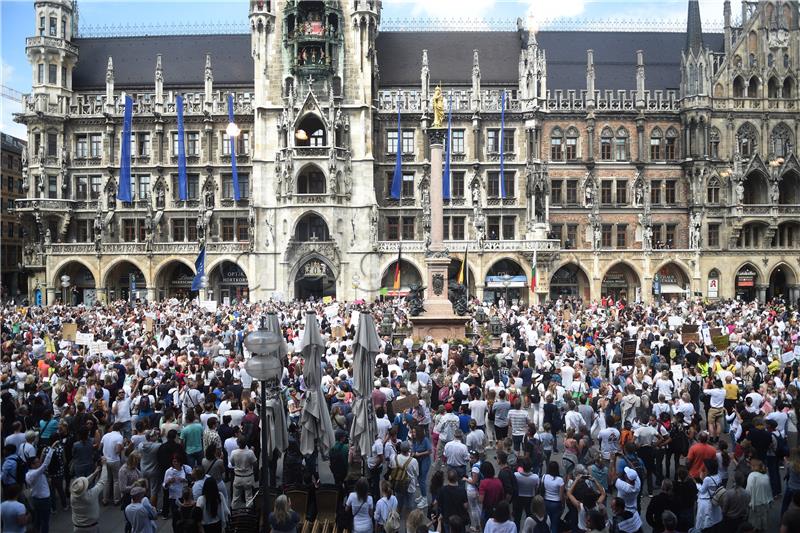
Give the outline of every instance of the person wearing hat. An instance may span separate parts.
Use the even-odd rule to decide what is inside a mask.
[[[100,463],[90,476],[75,478],[70,485],[70,502],[72,513],[73,533],[99,533],[98,521],[100,513],[99,496],[103,493],[107,476],[101,475],[106,463],[105,458],[101,458]]]
[[[637,511],[637,503],[638,497],[641,487],[641,481],[635,469],[628,467],[624,467],[622,475],[617,478],[615,485],[619,497],[623,499],[626,509],[633,511]]]
[[[140,486],[134,486],[131,490],[131,498],[132,502],[124,508],[124,517],[131,526],[131,533],[156,533],[156,528],[155,521],[157,514],[156,510],[145,496],[146,492],[145,488]]]

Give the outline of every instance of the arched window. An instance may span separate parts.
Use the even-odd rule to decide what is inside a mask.
[[[318,241],[330,241],[330,236],[327,224],[320,216],[315,213],[308,213],[297,222],[294,239],[301,242]]]
[[[749,123],[744,123],[739,129],[737,133],[737,139],[739,152],[742,158],[748,158],[757,152],[758,138],[755,127]]]
[[[579,132],[574,126],[569,128],[566,133],[566,142],[565,151],[566,159],[569,161],[575,160],[579,158],[578,146]]]
[[[628,133],[626,129],[621,127],[617,130],[614,145],[614,158],[618,161],[624,161],[628,159]]]
[[[556,127],[551,131],[550,144],[550,161],[563,161],[563,146],[564,142],[562,130],[558,127]]]
[[[733,95],[737,98],[741,98],[745,96],[744,82],[742,76],[735,76],[733,83]]]
[[[607,161],[612,159],[612,152],[613,132],[610,127],[606,127],[601,131],[600,146],[600,159],[603,160],[607,160]]]
[[[324,174],[319,168],[314,165],[308,165],[302,169],[297,179],[297,194],[326,194],[326,182]]]
[[[313,114],[308,114],[300,123],[295,133],[295,145],[301,147],[306,147],[313,146],[318,147],[327,146],[327,137],[324,125],[320,118]]]
[[[651,161],[656,161],[661,160],[662,156],[662,152],[661,148],[663,135],[661,129],[656,127],[651,131],[650,140],[650,157]]]
[[[794,81],[792,77],[785,78],[783,83],[782,98],[794,98]]]
[[[776,77],[771,76],[768,82],[768,98],[772,98],[772,99],[781,97],[781,87]]]
[[[670,127],[667,131],[665,140],[664,149],[664,156],[666,160],[677,160],[677,149],[678,131],[674,127]]]
[[[797,171],[791,171],[791,172],[784,174],[779,182],[779,204],[786,205],[795,205],[800,204],[800,175],[798,175]]]
[[[715,176],[710,179],[707,186],[707,196],[706,200],[707,204],[719,204],[720,200],[720,183],[719,179]]]
[[[776,157],[785,157],[792,151],[793,143],[793,138],[791,130],[783,123],[779,123],[773,130],[771,136],[771,149]]]
[[[709,132],[709,145],[708,149],[709,157],[713,159],[719,159],[720,132],[716,127],[712,127]]]
[[[760,84],[760,79],[756,76],[752,76],[748,83],[747,96],[751,98],[757,98],[759,90]]]

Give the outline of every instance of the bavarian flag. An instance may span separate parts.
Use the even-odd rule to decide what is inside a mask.
[[[530,287],[532,292],[535,292],[536,287],[537,283],[537,252],[535,249],[534,251],[532,263],[531,278],[531,283]]]
[[[401,273],[401,263],[402,249],[402,245],[400,245],[398,251],[398,256],[395,269],[393,287],[394,291],[398,291],[400,287]]]
[[[466,267],[468,255],[468,244],[465,250],[465,255],[460,269],[457,278],[457,284],[465,284],[465,277]]]

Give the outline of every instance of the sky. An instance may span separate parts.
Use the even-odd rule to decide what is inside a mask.
[[[470,19],[478,21],[492,19],[514,20],[521,17],[534,23],[561,19],[610,20],[686,20],[687,0],[407,0],[383,0],[382,19]],[[162,24],[174,22],[200,24],[240,23],[247,20],[249,0],[175,0],[167,2],[152,0],[125,1],[107,0],[79,0],[80,26],[92,26],[136,24]],[[25,52],[25,38],[35,34],[36,26],[32,0],[0,0],[0,57],[2,61],[0,84],[23,93],[30,92],[32,73]],[[4,96],[0,101],[0,131],[20,137],[25,137],[24,127],[12,121],[13,113],[20,111],[20,105]],[[706,23],[722,21],[723,0],[700,0],[702,18]],[[733,0],[732,7],[734,18],[740,9],[740,0]]]

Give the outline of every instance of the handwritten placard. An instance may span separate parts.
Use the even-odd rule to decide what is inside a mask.
[[[622,366],[631,366],[635,364],[636,351],[637,345],[637,340],[629,340],[623,342],[623,349]]]
[[[64,323],[62,329],[62,336],[64,340],[73,341],[73,343],[76,339],[77,328],[77,324],[73,323]]]
[[[90,333],[85,333],[77,332],[75,338],[75,344],[79,346],[87,346],[91,345],[94,341],[94,335]]]

